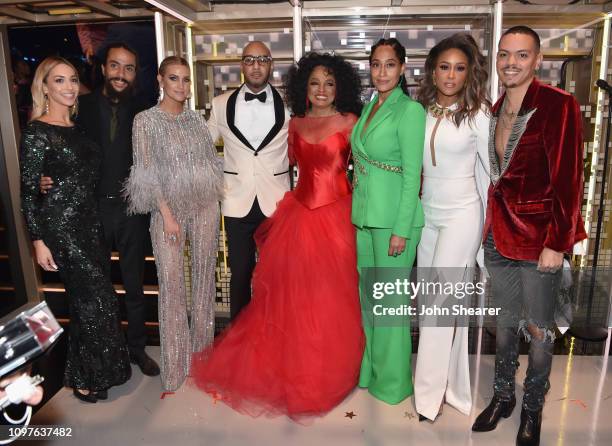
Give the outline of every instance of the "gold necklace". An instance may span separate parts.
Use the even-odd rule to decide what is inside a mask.
[[[433,167],[437,166],[436,157],[435,145],[434,144],[436,134],[439,126],[444,117],[451,118],[454,114],[457,109],[451,111],[450,107],[443,107],[436,103],[434,103],[428,108],[431,115],[436,118],[436,122],[433,128],[430,138],[430,150]]]
[[[504,129],[509,130],[511,129],[517,116],[518,116],[518,113],[513,111],[507,112],[505,105],[503,109],[502,108],[502,113],[500,117],[500,120]]]
[[[503,114],[508,117],[508,119],[512,120],[517,116],[517,112],[513,111],[508,112],[506,109],[505,105],[503,109]]]
[[[433,117],[438,118],[440,118],[444,116],[449,117],[455,114],[455,110],[451,110],[450,107],[443,107],[439,105],[436,103],[433,104],[429,106],[429,111]]]
[[[511,129],[514,122],[518,115],[518,111],[508,111],[509,107],[507,101],[504,101],[501,115],[500,120],[505,129],[507,130]]]

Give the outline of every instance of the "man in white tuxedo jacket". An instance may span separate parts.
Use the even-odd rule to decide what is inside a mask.
[[[249,303],[251,295],[251,278],[255,263],[256,248],[253,236],[258,226],[274,212],[277,203],[289,188],[289,165],[287,153],[287,138],[289,114],[279,93],[268,82],[273,66],[270,50],[261,42],[254,41],[248,44],[243,50],[241,67],[245,82],[238,90],[214,98],[208,126],[214,141],[221,135],[224,145],[224,196],[222,205],[229,250],[229,265],[231,270],[230,291],[231,319],[235,317],[243,307]]]

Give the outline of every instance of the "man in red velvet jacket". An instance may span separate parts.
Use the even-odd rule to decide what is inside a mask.
[[[505,31],[500,41],[496,65],[505,93],[494,106],[491,120],[489,150],[491,180],[484,234],[485,263],[490,274],[494,304],[501,309],[497,323],[494,396],[490,404],[478,417],[471,429],[475,431],[494,430],[500,417],[509,417],[515,405],[515,373],[518,366],[518,346],[521,333],[530,342],[528,367],[524,384],[524,394],[517,445],[539,445],[541,417],[545,394],[548,390],[554,343],[554,309],[560,282],[564,253],[570,253],[575,243],[587,238],[580,213],[583,191],[582,130],[580,109],[575,99],[564,91],[540,83],[534,76],[542,61],[539,37],[532,29],[525,26],[517,26]]]

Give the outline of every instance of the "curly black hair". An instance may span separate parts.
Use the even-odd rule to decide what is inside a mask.
[[[289,69],[286,87],[286,101],[293,114],[300,117],[306,116],[307,108],[307,100],[308,80],[312,72],[316,67],[321,66],[336,78],[336,89],[335,108],[341,113],[351,113],[360,116],[363,105],[360,97],[361,89],[361,81],[355,69],[341,56],[328,54],[319,54],[313,52],[302,57],[297,64]]]

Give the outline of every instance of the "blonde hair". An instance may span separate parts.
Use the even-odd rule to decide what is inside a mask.
[[[58,56],[51,56],[44,59],[39,65],[36,70],[31,88],[33,104],[32,117],[31,115],[30,121],[38,119],[46,113],[47,102],[48,100],[43,90],[43,84],[46,84],[49,73],[57,66],[63,64],[68,66],[73,69],[75,75],[78,79],[78,73],[74,66],[70,62],[63,58]],[[70,108],[71,116],[75,116],[77,113],[78,105],[75,100],[75,104]]]
[[[178,65],[187,67],[190,71],[190,67],[188,62],[185,58],[178,56],[169,56],[162,60],[159,66],[158,71],[158,75],[162,77],[165,76],[166,70],[171,66]],[[160,81],[158,88],[159,88],[159,101],[163,100],[163,95],[161,83]],[[191,95],[189,93],[186,98],[189,99]]]
[[[189,64],[185,58],[178,56],[169,56],[163,59],[159,67],[158,72],[159,75],[164,76],[166,70],[169,66],[176,65],[186,66],[184,67],[190,68]]]

